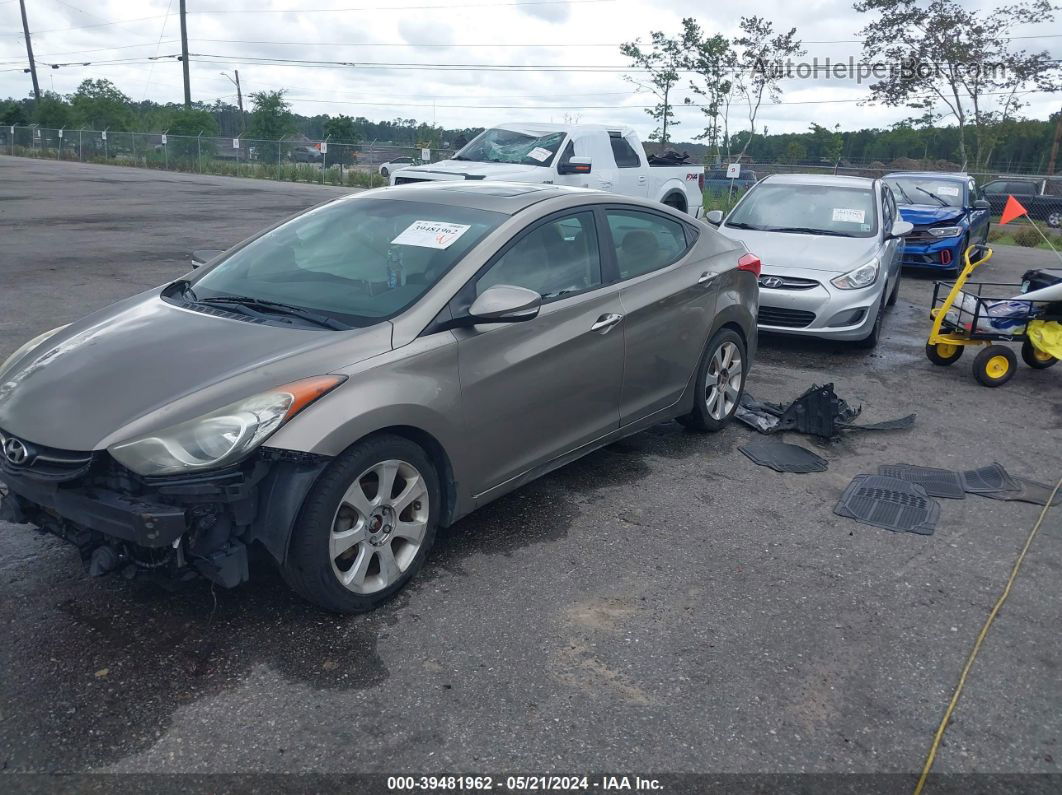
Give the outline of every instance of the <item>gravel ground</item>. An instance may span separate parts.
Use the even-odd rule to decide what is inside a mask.
[[[485,508],[443,534],[422,575],[390,605],[370,615],[337,619],[294,599],[268,568],[244,588],[222,592],[202,583],[176,593],[117,578],[89,579],[72,549],[27,527],[0,524],[0,621],[8,641],[0,646],[0,767],[6,771],[301,772],[821,772],[908,773],[919,770],[967,653],[1040,509],[1034,505],[985,499],[945,500],[936,535],[894,534],[837,517],[831,510],[850,477],[896,462],[960,468],[1000,461],[1013,473],[1052,482],[1062,475],[1062,370],[1021,370],[1006,387],[991,391],[974,383],[967,358],[951,369],[932,367],[923,354],[931,280],[909,276],[887,321],[884,342],[873,354],[836,344],[764,338],[748,387],[759,398],[788,402],[813,383],[830,382],[872,422],[918,412],[913,431],[855,435],[828,446],[790,435],[830,461],[828,473],[786,476],[755,466],[736,449],[755,434],[739,425],[704,438],[667,423],[588,456]],[[191,249],[226,247],[265,225],[345,190],[0,157],[0,359],[33,334],[186,272]],[[1059,773],[1062,760],[1062,509],[1049,515],[969,680],[935,768],[944,772]],[[1006,248],[986,267],[985,280],[1016,282],[1024,269],[1053,261],[1050,252]]]

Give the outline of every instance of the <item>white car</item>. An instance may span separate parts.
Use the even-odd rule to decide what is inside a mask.
[[[650,162],[634,129],[619,126],[534,124],[505,124],[485,130],[451,158],[423,167],[408,167],[391,177],[391,184],[452,180],[493,180],[522,183],[554,184],[595,189],[659,202],[696,217],[703,215],[703,166],[694,164],[658,165]]]
[[[383,163],[379,167],[379,174],[385,177],[389,177],[394,172],[420,163],[412,157],[406,157],[399,157]]]

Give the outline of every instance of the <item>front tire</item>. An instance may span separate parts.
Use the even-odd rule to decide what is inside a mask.
[[[887,283],[880,299],[875,321],[869,334],[864,338],[856,342],[857,346],[868,350],[876,347],[880,341],[888,295],[889,286]]]
[[[1012,378],[1017,367],[1017,357],[1009,347],[1001,345],[990,345],[980,351],[974,361],[973,369],[976,379],[983,385],[987,387],[999,387],[1006,383]]]
[[[936,344],[927,344],[925,349],[927,357],[934,365],[941,366],[948,366],[956,362],[962,356],[965,346],[947,343],[938,343]]]
[[[381,176],[385,177],[385,178],[390,176],[390,171],[386,167],[382,167],[380,171]]]
[[[721,430],[733,417],[744,390],[747,358],[745,345],[740,335],[733,330],[724,328],[717,332],[707,344],[696,374],[694,407],[690,413],[678,418],[679,422],[689,429],[700,432],[715,432]]]
[[[327,468],[308,496],[297,520],[282,574],[294,591],[307,600],[330,611],[350,613],[372,610],[392,598],[420,569],[433,543],[441,507],[441,494],[436,469],[423,449],[406,438],[382,434],[356,443]]]

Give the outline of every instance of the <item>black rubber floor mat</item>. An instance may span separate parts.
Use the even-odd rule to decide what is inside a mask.
[[[862,523],[898,532],[910,532],[926,535],[933,534],[940,514],[940,505],[918,484],[886,476],[861,474],[856,476],[845,490],[834,511],[837,515],[852,518]]]
[[[1014,491],[978,492],[979,496],[1006,501],[1020,501],[1044,506],[1047,502],[1055,486],[1045,484],[1019,477],[1013,478],[1019,485],[1019,489]],[[1062,488],[1055,495],[1052,506],[1062,505]]]
[[[902,464],[894,465],[880,465],[878,469],[878,475],[896,478],[921,485],[930,496],[954,499],[965,499],[965,493],[960,473],[951,470]]]
[[[827,470],[829,462],[814,453],[800,446],[786,443],[763,440],[755,440],[745,445],[739,446],[739,450],[754,462],[779,472],[796,473],[822,472]]]
[[[992,465],[974,470],[965,471],[961,473],[962,486],[967,493],[978,493],[1007,491],[1012,492],[1020,490],[1020,486],[1006,471],[1000,464],[994,462]]]

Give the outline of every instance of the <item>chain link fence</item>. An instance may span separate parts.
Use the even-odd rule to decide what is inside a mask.
[[[388,184],[389,165],[399,160],[398,166],[435,162],[451,157],[454,151],[382,143],[350,144],[295,136],[279,140],[87,130],[58,129],[38,127],[0,126],[0,153],[25,157],[123,165],[193,173],[235,176],[363,187],[376,187]]]

